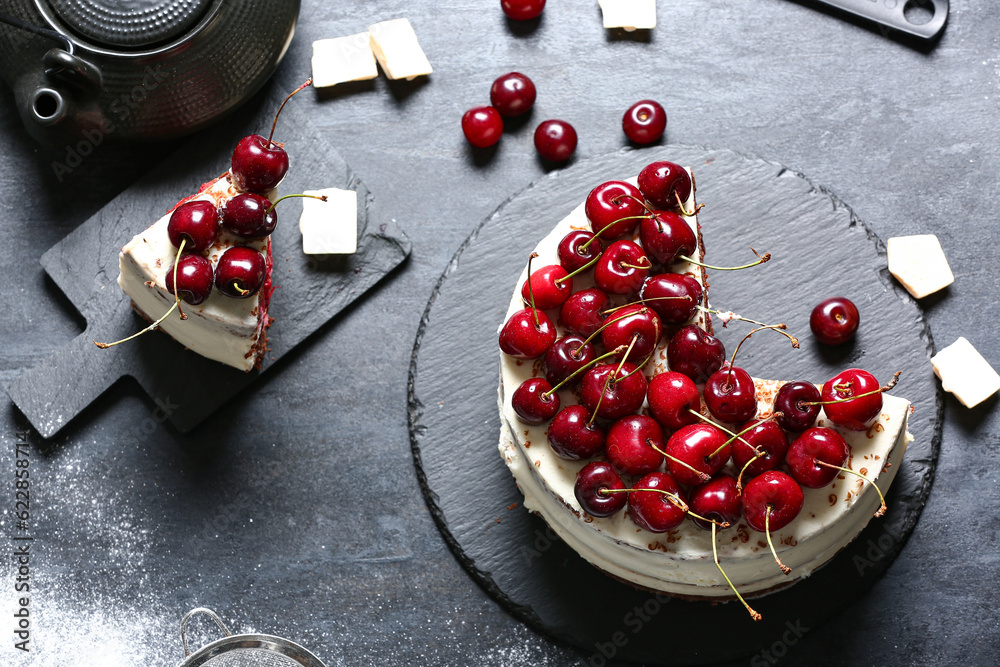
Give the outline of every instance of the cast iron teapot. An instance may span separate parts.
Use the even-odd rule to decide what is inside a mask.
[[[28,132],[43,144],[72,147],[82,142],[94,145],[108,138],[123,140],[163,140],[196,131],[241,104],[267,80],[283,57],[293,36],[300,0],[0,0],[0,73],[13,91],[19,111]]]

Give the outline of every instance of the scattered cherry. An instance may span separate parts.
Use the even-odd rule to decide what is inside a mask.
[[[594,188],[585,201],[585,212],[594,233],[600,233],[603,238],[614,239],[630,235],[640,223],[640,216],[647,215],[641,192],[635,186],[623,181],[608,181]]]
[[[648,201],[657,208],[675,210],[679,208],[678,200],[683,204],[689,198],[692,191],[692,181],[690,176],[684,168],[674,163],[666,161],[659,161],[647,165],[640,173],[638,177],[638,187]]]
[[[463,115],[461,123],[464,136],[470,144],[478,148],[486,148],[494,145],[500,140],[503,130],[503,123],[500,113],[494,108],[490,106],[481,106],[470,109]]]
[[[859,326],[860,320],[859,311],[853,302],[843,297],[833,297],[818,304],[811,313],[810,320],[810,327],[815,337],[822,343],[828,345],[840,345],[853,338]]]
[[[690,495],[689,504],[691,512],[705,518],[724,523],[735,525],[742,515],[742,502],[735,478],[725,473],[720,473],[707,482],[693,489]],[[707,530],[711,528],[711,523],[698,518],[692,517],[692,521],[699,527]]]
[[[568,460],[586,459],[596,455],[604,448],[606,437],[604,427],[590,419],[591,415],[585,406],[576,404],[565,407],[556,414],[548,428],[547,437],[553,452],[561,458]]]
[[[181,256],[176,264],[177,286],[177,294],[180,299],[192,305],[197,305],[203,302],[210,296],[213,284],[214,274],[212,266],[208,259],[201,255],[191,254],[186,254]],[[174,276],[175,268],[172,264],[165,276],[165,287],[170,294],[174,294],[175,290]]]
[[[821,399],[820,391],[814,384],[803,381],[794,381],[782,385],[776,394],[774,402],[773,411],[781,413],[776,420],[783,429],[796,433],[804,431],[814,425],[820,410],[818,403]]]
[[[657,470],[663,464],[664,435],[662,429],[655,420],[644,415],[628,415],[617,420],[608,428],[605,446],[607,458],[621,472],[634,475],[643,475]]]
[[[628,139],[634,143],[644,145],[658,141],[663,135],[667,122],[666,112],[660,104],[652,100],[643,100],[634,104],[625,112],[622,122],[623,131]]]
[[[596,350],[593,344],[585,341],[582,337],[571,334],[557,339],[545,352],[544,359],[546,378],[553,386],[565,380],[592,361],[597,357]],[[578,376],[573,381],[579,381],[580,377]]]
[[[518,72],[511,72],[497,78],[491,86],[490,95],[491,105],[504,117],[515,117],[526,113],[531,110],[536,98],[536,89],[530,78]]]
[[[534,144],[541,157],[553,162],[564,162],[572,156],[577,146],[577,134],[574,128],[567,122],[560,120],[553,119],[542,122],[536,129],[534,136]]]
[[[590,288],[575,292],[568,298],[561,308],[559,320],[567,332],[586,337],[595,334],[604,322],[605,318],[603,312],[607,306],[609,300],[607,294],[596,288]]]
[[[667,442],[665,451],[668,456],[667,469],[679,483],[691,486],[698,485],[704,481],[704,476],[711,477],[721,470],[730,457],[732,445],[726,444],[728,437],[720,429],[705,423],[686,425],[674,433]]]
[[[703,383],[714,373],[720,369],[725,359],[725,347],[719,339],[695,325],[688,325],[676,332],[669,342],[667,350],[668,365],[671,370],[685,374],[696,383]]]
[[[801,486],[809,488],[821,488],[830,483],[840,472],[837,468],[843,467],[849,459],[850,449],[843,437],[834,429],[823,427],[814,427],[805,431],[792,442],[787,451],[785,461],[790,474]]]
[[[545,5],[545,0],[501,0],[501,7],[504,13],[510,18],[514,20],[528,20],[536,18],[542,13]]]
[[[667,324],[681,324],[689,321],[695,314],[703,298],[703,290],[699,282],[690,276],[674,273],[665,273],[647,277],[639,291],[639,296],[645,305],[651,309]]]
[[[628,494],[629,516],[637,526],[654,533],[663,533],[678,527],[683,521],[686,515],[686,501],[682,490],[670,474],[663,472],[653,472],[638,480]]]
[[[557,251],[561,266],[568,272],[572,272],[582,268],[597,258],[601,253],[603,249],[600,239],[595,238],[594,233],[584,230],[572,230],[560,242]]]
[[[662,335],[662,325],[658,316],[650,309],[640,304],[633,304],[616,310],[608,316],[607,325],[601,332],[602,343],[607,350],[612,350],[621,346],[629,346],[634,339],[634,343],[624,357],[626,361],[638,365],[652,354]]]
[[[623,239],[614,242],[604,251],[594,268],[594,280],[598,287],[607,293],[622,295],[638,292],[647,276],[652,265],[642,248],[637,244],[631,241]]]
[[[528,307],[516,312],[510,317],[504,325],[499,336],[499,346],[503,352],[513,357],[521,359],[534,359],[543,355],[554,342],[557,335],[556,327],[543,311]]]
[[[531,425],[541,424],[553,418],[560,409],[560,400],[558,394],[552,391],[552,385],[544,378],[530,378],[522,383],[514,392],[512,396],[512,406],[515,412],[523,423]]]
[[[841,372],[823,385],[821,395],[825,415],[835,424],[851,430],[862,431],[868,429],[881,412],[883,401],[879,383],[873,375],[861,369],[853,368]],[[829,403],[831,401],[843,401]]]
[[[625,362],[621,364],[610,364],[594,366],[584,376],[581,386],[581,396],[583,404],[592,412],[596,410],[597,416],[607,419],[616,419],[635,412],[641,407],[646,395],[647,383],[643,374],[632,364]]]
[[[218,237],[219,225],[219,213],[214,203],[206,200],[193,200],[178,206],[172,213],[168,222],[167,230],[171,243],[176,247],[180,247],[182,240],[187,239],[185,250],[189,252],[203,252],[213,245]]]
[[[578,472],[574,488],[575,495],[582,508],[587,514],[597,517],[607,517],[612,516],[621,510],[627,502],[628,493],[601,493],[607,490],[622,490],[626,488],[620,476],[609,463],[602,461],[595,461],[588,464]]]
[[[264,193],[276,187],[284,177],[289,165],[288,157],[283,147],[271,141],[278,118],[285,104],[294,95],[312,83],[312,79],[308,79],[305,83],[286,97],[276,113],[269,137],[265,139],[259,135],[252,135],[242,138],[234,150],[232,157],[231,172],[233,182],[241,190],[251,192]]]
[[[680,373],[668,371],[655,375],[648,384],[647,396],[651,414],[663,427],[671,431],[675,431],[687,425],[698,422],[698,418],[691,413],[692,410],[696,412],[700,410],[701,402],[697,387],[689,377]]]
[[[752,378],[743,368],[731,366],[726,362],[721,369],[710,376],[707,380],[703,391],[705,403],[714,417],[721,421],[731,423],[740,423],[748,421],[756,415],[757,411],[756,389]]]
[[[668,265],[686,258],[693,258],[697,247],[697,238],[693,229],[686,221],[677,214],[671,211],[657,211],[640,222],[640,239],[643,247],[652,259],[663,265]]]

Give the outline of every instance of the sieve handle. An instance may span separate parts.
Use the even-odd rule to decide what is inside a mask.
[[[204,614],[209,616],[218,626],[227,638],[231,633],[216,613],[208,608],[195,608],[190,611],[182,618],[181,625],[181,638],[185,656],[189,656],[191,652],[188,647],[187,636],[186,632],[188,623],[193,616],[197,614]]]

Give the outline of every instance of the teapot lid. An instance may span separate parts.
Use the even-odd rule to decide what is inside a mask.
[[[45,0],[65,26],[87,40],[107,47],[131,49],[147,48],[179,38],[198,21],[210,6],[213,0]]]

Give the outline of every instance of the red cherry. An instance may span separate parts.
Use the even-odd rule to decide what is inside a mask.
[[[863,431],[872,425],[882,409],[883,401],[881,393],[875,393],[865,396],[859,396],[880,389],[880,385],[875,377],[862,369],[853,368],[843,371],[823,385],[821,396],[823,402],[851,399],[843,402],[830,403],[822,406],[827,417],[835,424],[851,430]]]
[[[231,233],[244,238],[258,239],[263,238],[271,234],[277,225],[277,214],[269,199],[259,194],[251,193],[243,193],[235,196],[226,201],[222,209],[222,226]]]
[[[546,373],[546,379],[554,386],[567,379],[574,373],[594,360],[597,355],[593,343],[585,342],[582,337],[572,334],[557,339],[545,353],[544,358]],[[578,375],[573,379],[572,383],[578,383],[582,378]]]
[[[607,319],[607,325],[601,333],[602,343],[607,350],[613,350],[621,346],[631,346],[631,350],[624,358],[630,363],[639,364],[652,354],[662,335],[662,325],[657,315],[650,309],[635,303],[610,313]]]
[[[598,257],[603,249],[600,239],[595,239],[593,233],[585,230],[573,230],[566,235],[559,244],[557,251],[561,266],[568,272],[576,271],[589,263]],[[587,248],[582,247],[589,242]]]
[[[757,400],[755,386],[751,376],[742,368],[732,367],[726,362],[720,370],[711,375],[705,383],[704,392],[705,402],[711,413],[718,420],[729,423],[741,423],[751,420],[757,413]]]
[[[853,302],[843,297],[833,297],[822,302],[815,307],[810,316],[810,327],[817,340],[826,345],[840,345],[853,338],[858,328],[860,321],[859,311]]]
[[[651,418],[643,415],[628,415],[614,422],[608,430],[605,447],[608,460],[621,472],[634,475],[644,475],[658,469],[664,461],[664,457],[657,449],[662,451],[664,447],[662,430],[657,422]]]
[[[632,491],[628,493],[629,515],[633,522],[639,527],[654,533],[663,533],[678,527],[684,520],[686,512],[675,503],[686,503],[683,492],[674,479],[666,472],[653,472],[637,480]],[[647,489],[655,489],[672,494],[673,497],[654,491]]]
[[[534,294],[534,303],[536,308],[547,310],[561,306],[572,293],[572,278],[568,278],[568,272],[560,265],[549,265],[532,272],[530,284]],[[526,280],[521,289],[522,298],[526,304],[531,304],[531,295],[529,291],[529,284]]]
[[[730,458],[731,445],[725,444],[728,439],[726,434],[714,426],[703,422],[682,427],[669,438],[665,451],[668,456],[667,469],[679,483],[689,486],[694,486],[703,482],[703,475],[714,476]]]
[[[536,98],[536,88],[530,78],[518,72],[511,72],[497,78],[491,86],[490,95],[491,105],[504,117],[515,117],[526,113],[531,110]]]
[[[786,454],[785,461],[791,475],[801,486],[809,488],[821,488],[830,483],[841,471],[818,463],[820,461],[831,466],[844,467],[849,459],[850,449],[843,437],[835,430],[823,427],[814,427],[805,431],[791,443]]]
[[[606,493],[607,490],[622,490],[626,488],[619,475],[606,461],[595,461],[588,464],[578,472],[574,488],[574,493],[583,510],[592,516],[599,517],[610,517],[620,511],[625,505],[627,501],[627,493]]]
[[[167,227],[168,235],[172,244],[176,247],[180,247],[182,241],[186,240],[185,251],[195,253],[203,252],[212,246],[218,237],[219,223],[219,213],[214,203],[206,200],[193,200],[178,206],[171,214]]]
[[[587,371],[581,384],[581,396],[583,404],[592,412],[597,408],[597,416],[607,419],[616,419],[635,412],[641,407],[646,395],[647,383],[643,374],[632,364],[625,362],[617,372],[618,364],[598,365]]]
[[[733,441],[732,448],[732,457],[737,470],[742,471],[743,479],[749,479],[769,470],[775,469],[785,460],[785,456],[788,449],[788,439],[784,432],[774,420],[754,420],[739,427],[738,432],[742,433],[741,437]],[[755,448],[765,454],[747,465],[756,455]]]
[[[665,428],[671,431],[676,431],[684,426],[698,422],[698,418],[689,411],[700,411],[701,401],[697,388],[692,380],[683,374],[668,371],[654,376],[648,387],[648,402],[652,416]]]
[[[660,104],[652,100],[642,100],[632,105],[624,114],[622,124],[623,130],[627,138],[634,143],[643,145],[656,142],[662,137],[667,123],[667,114]]]
[[[541,424],[553,418],[559,410],[560,402],[558,394],[554,392],[550,393],[552,386],[545,378],[530,378],[522,383],[514,392],[512,396],[512,406],[520,421],[525,424],[534,425]]]
[[[598,287],[607,293],[623,295],[637,292],[648,275],[651,263],[641,247],[632,241],[622,239],[613,243],[605,250],[595,266],[594,275],[594,280]]]
[[[231,173],[234,184],[242,191],[264,193],[276,187],[284,177],[289,166],[288,155],[282,147],[258,135],[250,135],[240,140],[233,152]]]
[[[543,11],[545,4],[545,0],[501,0],[501,7],[504,13],[510,18],[514,20],[528,20],[537,18]]]
[[[488,106],[481,106],[470,109],[463,115],[461,123],[464,136],[470,144],[478,148],[484,148],[492,146],[500,140],[503,130],[503,122],[500,114],[495,108]]]
[[[233,246],[224,252],[217,263],[215,273],[215,283],[220,292],[233,298],[248,298],[257,294],[265,281],[267,269],[265,259],[262,253],[252,248],[241,246]]]
[[[693,489],[690,496],[689,505],[691,512],[711,520],[735,525],[742,515],[742,501],[736,479],[730,475],[720,473],[707,482]],[[691,516],[693,522],[699,527],[705,529],[710,529],[712,524]]]
[[[609,300],[607,294],[597,288],[590,288],[573,293],[566,301],[561,308],[559,320],[567,332],[586,337],[594,335],[603,323],[605,318],[603,311],[607,308]]]
[[[536,129],[534,136],[534,144],[539,155],[543,158],[553,162],[564,162],[572,156],[577,146],[577,134],[574,128],[567,122],[560,120],[553,119],[542,122]]]
[[[793,478],[780,471],[767,471],[751,480],[744,489],[742,496],[745,517],[748,524],[754,531],[765,532],[765,524],[769,525],[770,531],[777,531],[789,524],[801,511],[804,501],[804,495],[800,486]],[[770,517],[768,521],[767,514],[770,506]]]
[[[500,349],[505,353],[513,357],[521,359],[534,359],[543,355],[556,339],[556,328],[543,311],[526,308],[514,313],[503,326],[499,336]]]
[[[699,282],[690,276],[674,273],[666,273],[647,277],[639,291],[639,298],[659,316],[665,324],[681,324],[689,321],[695,314],[703,298],[703,290]]]
[[[615,239],[632,234],[641,221],[638,217],[646,214],[642,194],[635,186],[623,181],[609,181],[598,186],[590,192],[585,202],[585,212],[594,233],[600,233],[602,238]]]
[[[693,229],[686,221],[677,214],[671,211],[655,211],[654,214],[642,220],[640,226],[640,240],[648,255],[660,264],[667,265],[680,261],[681,256],[693,258],[697,248],[697,238]]]
[[[192,305],[197,305],[203,302],[210,296],[213,284],[214,274],[212,266],[208,259],[201,255],[189,254],[184,254],[176,264],[177,282],[177,293],[179,298]],[[174,265],[172,264],[165,276],[165,286],[168,293],[174,295]]]
[[[547,436],[550,445],[554,453],[561,458],[568,460],[586,459],[596,455],[605,447],[605,429],[595,421],[591,422],[591,414],[584,405],[570,405],[558,412],[549,426]]]
[[[725,358],[725,348],[720,340],[695,325],[688,325],[676,332],[669,342],[667,350],[668,365],[671,370],[685,374],[697,383],[705,382],[710,376],[721,368]]]
[[[657,208],[674,210],[678,208],[678,198],[682,204],[689,198],[693,187],[691,178],[687,171],[679,165],[666,161],[659,161],[646,166],[640,173],[638,177],[638,187],[648,201]]]
[[[822,400],[819,389],[812,383],[801,381],[793,381],[781,386],[775,396],[773,411],[782,413],[776,420],[783,429],[794,432],[801,432],[814,425],[820,410],[820,406],[815,404]]]

